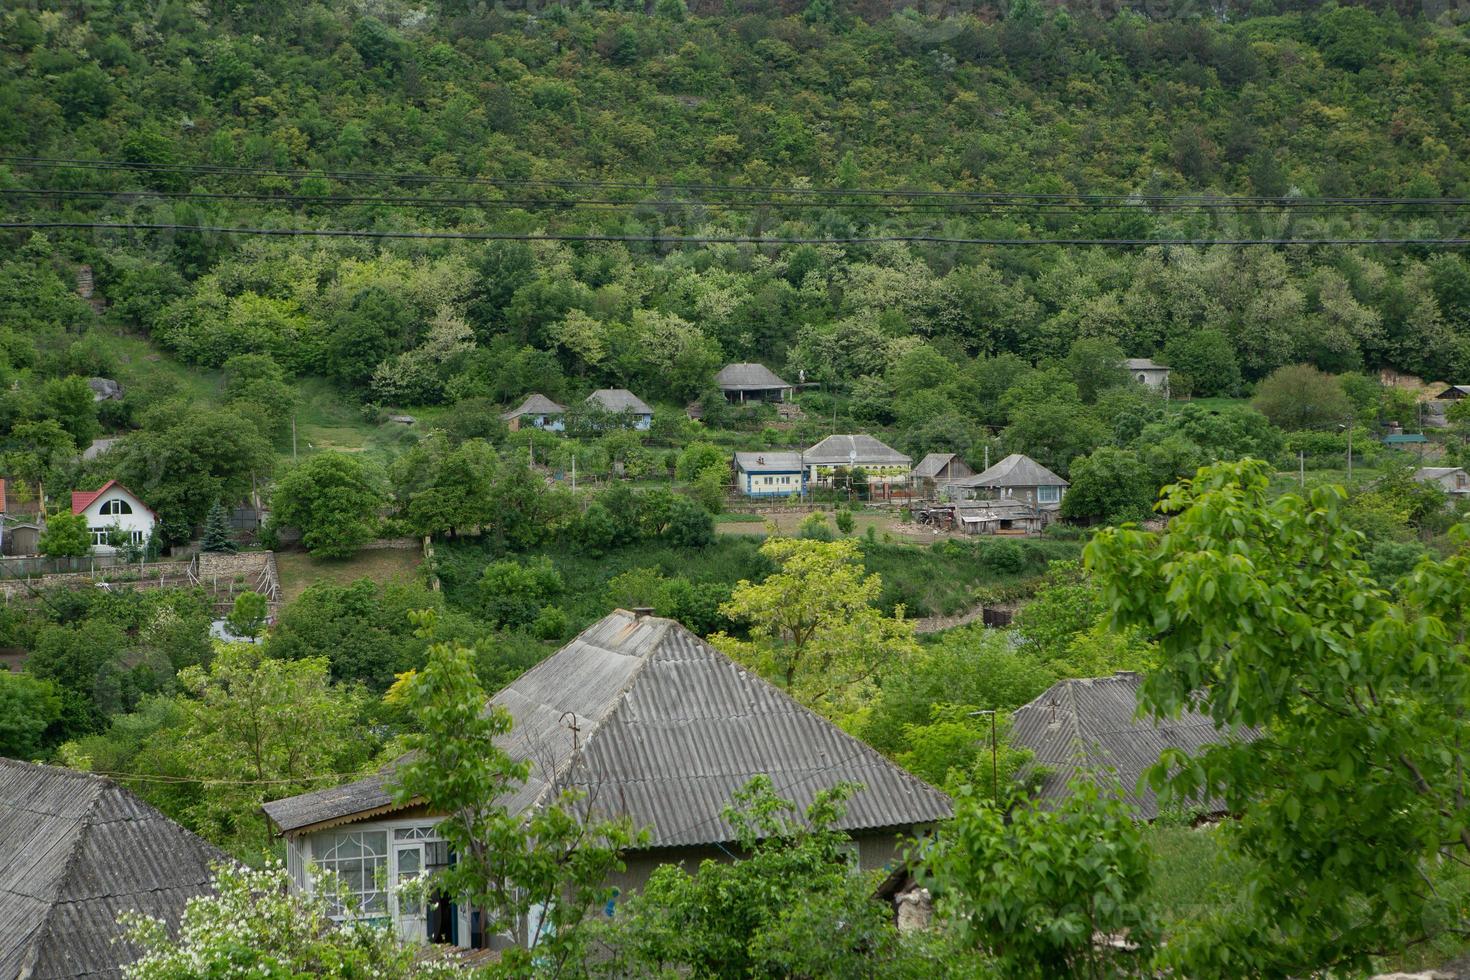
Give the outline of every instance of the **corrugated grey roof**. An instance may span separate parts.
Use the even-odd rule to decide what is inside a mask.
[[[1045,800],[1065,797],[1069,780],[1077,773],[1112,777],[1105,771],[1114,769],[1127,799],[1142,819],[1152,820],[1159,815],[1156,795],[1150,787],[1138,784],[1141,773],[1157,762],[1163,749],[1173,747],[1193,753],[1206,746],[1226,741],[1230,734],[1217,729],[1210,717],[1188,709],[1178,718],[1161,722],[1137,718],[1140,674],[1122,672],[1111,677],[1063,680],[1012,714],[1011,744],[1034,752],[1034,763],[1050,770],[1037,794]],[[1204,804],[1206,813],[1224,813],[1224,803],[1215,799]],[[1241,737],[1254,738],[1254,732],[1246,731]]]
[[[847,465],[855,452],[857,465],[902,465],[911,463],[912,459],[868,434],[831,435],[804,452],[803,456],[805,464],[838,465]]]
[[[1129,370],[1171,370],[1168,366],[1156,363],[1148,358],[1128,358],[1123,361],[1123,366]]]
[[[715,381],[718,387],[726,391],[742,391],[778,389],[793,387],[764,365],[757,363],[734,363],[726,365],[716,376]]]
[[[797,452],[735,452],[735,459],[737,467],[746,472],[799,472],[802,468],[802,455]]]
[[[953,481],[952,485],[958,487],[996,487],[1069,486],[1068,482],[1037,462],[1022,454],[1011,454],[979,474]]]
[[[507,420],[529,414],[565,414],[566,408],[539,393],[530,393],[519,406],[501,415],[502,420]]]
[[[636,415],[646,414],[651,416],[653,409],[636,396],[626,389],[599,389],[588,396],[587,401],[595,401],[605,410],[611,412],[619,412],[626,411]]]
[[[771,776],[776,792],[804,807],[817,791],[847,779],[866,786],[850,800],[841,828],[854,830],[928,823],[950,815],[949,797],[887,761],[878,753],[721,654],[676,622],[617,610],[490,699],[510,711],[515,725],[501,744],[514,757],[533,761],[533,775],[506,805],[515,813],[568,785],[584,788],[605,813],[629,815],[637,825],[650,827],[652,848],[731,841],[735,831],[721,817],[733,794],[757,773]],[[381,775],[337,791],[323,791],[267,804],[266,811],[285,832],[342,820],[392,804]],[[573,760],[573,737],[582,751]],[[569,712],[579,731],[571,731]]]
[[[956,502],[955,507],[960,518],[990,520],[994,519],[1039,518],[1040,514],[1038,509],[1021,500],[1007,499],[992,500],[962,501]]]
[[[34,980],[83,977],[121,977],[121,966],[135,959],[140,951],[113,940],[123,933],[115,920],[125,909],[159,917],[175,928],[188,899],[209,890],[212,864],[229,860],[228,856],[106,778],[70,770],[0,759],[0,978],[26,976]]]
[[[1416,470],[1413,477],[1416,481],[1437,480],[1464,470],[1459,467],[1426,467]]]
[[[947,465],[954,464],[951,468],[952,473],[958,470],[961,477],[973,474],[968,464],[955,453],[929,453],[914,468],[913,473],[914,477],[934,479],[944,470]]]

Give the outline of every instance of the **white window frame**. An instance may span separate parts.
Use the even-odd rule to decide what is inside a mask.
[[[119,498],[113,498],[104,502],[99,509],[99,513],[103,516],[115,516],[132,515],[133,511],[132,507],[125,499]]]
[[[1050,504],[1059,503],[1061,499],[1061,488],[1058,486],[1037,486],[1037,502],[1040,504]]]

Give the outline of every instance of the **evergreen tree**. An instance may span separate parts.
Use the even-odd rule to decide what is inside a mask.
[[[216,500],[207,515],[202,546],[202,551],[211,552],[233,553],[237,550],[237,546],[231,537],[228,514],[224,506]]]

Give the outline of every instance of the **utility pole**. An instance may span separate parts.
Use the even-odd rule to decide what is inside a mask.
[[[296,416],[294,411],[291,422],[292,454],[293,462],[297,461],[297,443]]]
[[[1304,450],[1299,450],[1299,485],[1303,490],[1305,487],[1304,455]]]
[[[998,801],[998,756],[996,726],[996,710],[980,710],[969,713],[971,717],[989,715],[991,724],[992,783],[992,799]]]
[[[576,488],[576,456],[574,451],[572,455],[571,466],[571,487],[573,494],[575,494]]]

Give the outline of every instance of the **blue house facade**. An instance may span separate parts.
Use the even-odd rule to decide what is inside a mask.
[[[789,497],[803,495],[805,488],[805,473],[800,452],[741,452],[735,454],[735,471],[737,488],[741,494],[750,497]]]

